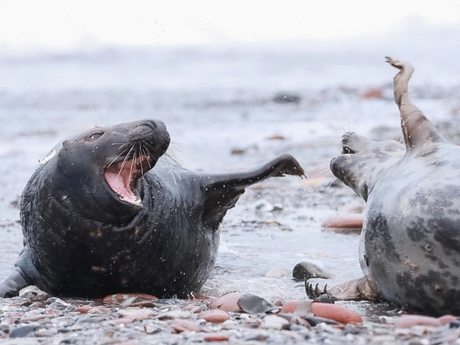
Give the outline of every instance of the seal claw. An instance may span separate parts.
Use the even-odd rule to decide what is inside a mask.
[[[327,287],[327,283],[324,287],[322,291],[319,287],[319,283],[316,284],[314,288],[313,289],[313,284],[308,284],[306,279],[305,281],[305,288],[307,297],[312,300],[319,302],[325,303],[329,303],[334,304],[336,300],[336,298],[328,292]]]

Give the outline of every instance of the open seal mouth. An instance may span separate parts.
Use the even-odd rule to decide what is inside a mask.
[[[118,194],[121,200],[136,205],[141,205],[141,199],[136,187],[138,180],[149,170],[154,166],[153,158],[147,155],[143,155],[129,159],[123,159],[123,160],[109,165],[106,169],[104,174],[107,182],[113,191]]]

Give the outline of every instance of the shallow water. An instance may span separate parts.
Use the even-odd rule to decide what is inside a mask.
[[[293,153],[310,176],[326,185],[313,187],[298,178],[273,179],[253,187],[244,194],[235,208],[229,212],[221,227],[222,237],[217,263],[211,277],[203,289],[203,294],[216,295],[235,290],[256,294],[271,300],[305,297],[303,284],[292,281],[291,270],[298,262],[306,260],[317,263],[334,276],[329,285],[361,276],[358,260],[358,235],[326,232],[321,229],[321,222],[340,208],[363,203],[348,188],[328,186],[332,179],[326,178],[329,160],[340,151],[340,136],[344,131],[352,129],[365,135],[390,138],[399,132],[398,114],[389,89],[384,87],[384,98],[367,99],[360,96],[368,87],[379,87],[391,81],[394,71],[387,69],[381,60],[362,59],[369,81],[351,56],[333,60],[332,69],[324,69],[322,75],[312,67],[324,64],[323,54],[293,49],[288,55],[282,46],[279,52],[266,55],[263,49],[256,53],[237,50],[220,54],[216,52],[166,50],[162,59],[157,52],[133,51],[100,51],[64,56],[43,56],[38,59],[1,59],[1,69],[6,72],[0,83],[0,232],[0,277],[4,277],[11,268],[21,248],[22,239],[17,202],[23,187],[41,159],[57,142],[97,124],[102,126],[150,117],[162,119],[167,125],[172,137],[170,154],[189,169],[214,171],[250,168],[283,152]],[[458,94],[458,87],[419,87],[420,105],[434,121],[456,119],[458,104],[451,98],[443,98],[438,94]],[[277,104],[271,100],[275,93],[288,90],[301,95],[300,103]],[[384,314],[387,308],[379,309],[367,303],[350,303],[351,307],[368,316]],[[274,212],[258,212],[255,205],[261,201],[281,205],[283,210]],[[273,268],[282,268],[289,273],[280,278],[266,278],[264,273]],[[346,78],[335,72],[343,70],[349,75],[357,74],[359,78],[348,83]],[[265,59],[263,65],[257,65],[261,56]],[[231,154],[234,149],[240,150],[243,154]],[[313,64],[305,66],[305,57]],[[444,90],[434,96],[433,90]],[[296,72],[304,72],[302,79]]]

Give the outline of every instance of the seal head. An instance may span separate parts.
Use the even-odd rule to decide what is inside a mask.
[[[112,222],[116,224],[130,219],[140,210],[144,192],[141,177],[155,166],[158,160],[166,151],[170,142],[170,137],[163,122],[156,120],[146,120],[125,124],[121,124],[108,128],[96,128],[63,142],[56,158],[45,165],[38,175],[43,176],[41,183],[45,185],[50,184],[49,188],[41,188],[42,192],[47,194],[42,196],[51,200],[56,200],[72,209],[75,215],[88,219],[99,219],[104,222]]]

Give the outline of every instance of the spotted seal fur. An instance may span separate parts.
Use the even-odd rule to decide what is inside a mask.
[[[121,124],[108,128],[94,128],[62,143],[61,147],[40,166],[30,179],[23,192],[20,205],[21,221],[24,237],[24,248],[18,259],[12,272],[0,286],[0,297],[12,296],[28,284],[33,284],[52,295],[88,297],[99,297],[114,293],[142,292],[162,297],[185,296],[198,290],[207,279],[213,267],[219,242],[219,225],[227,211],[234,206],[246,187],[273,176],[293,175],[304,176],[304,170],[291,155],[282,155],[255,169],[239,172],[213,174],[192,172],[172,163],[172,171],[159,159],[167,150],[171,138],[164,123],[158,120],[144,120]]]
[[[394,78],[394,97],[400,111],[404,145],[394,141],[375,142],[353,133],[345,133],[342,139],[343,150],[341,155],[333,159],[330,164],[333,174],[367,201],[360,246],[360,262],[364,277],[335,287],[327,292],[339,299],[383,299],[413,311],[437,315],[449,313],[460,315],[460,147],[447,142],[435,127],[409,99],[408,86],[413,70],[410,64],[387,57],[387,62],[400,70]],[[308,294],[312,297],[318,296],[318,291],[310,288]]]

